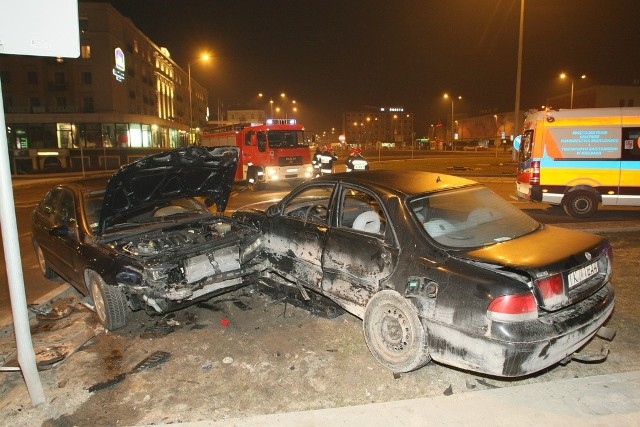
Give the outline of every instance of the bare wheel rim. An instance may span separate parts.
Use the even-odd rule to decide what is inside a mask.
[[[98,282],[99,278],[93,277],[91,283],[91,291],[96,313],[101,321],[104,322],[106,319],[105,305],[100,288]]]
[[[586,197],[580,197],[582,198],[577,198],[574,202],[574,208],[577,212],[582,213],[589,211],[591,208],[592,204],[591,200]]]
[[[407,350],[412,338],[409,322],[402,310],[390,304],[380,307],[380,312],[381,318],[374,332],[377,338],[381,351],[397,357],[403,355]]]
[[[44,275],[46,273],[47,269],[46,260],[45,262],[44,256],[41,249],[39,245],[37,247],[37,253],[38,263],[41,271]]]

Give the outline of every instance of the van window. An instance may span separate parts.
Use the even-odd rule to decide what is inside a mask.
[[[525,162],[531,158],[533,138],[533,130],[528,130],[524,132],[524,133],[521,139],[519,157],[519,162]]]
[[[640,128],[624,128],[623,131],[623,138],[622,160],[631,161],[640,161]]]

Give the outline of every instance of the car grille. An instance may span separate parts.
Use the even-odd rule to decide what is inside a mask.
[[[281,157],[278,159],[278,163],[280,166],[297,165],[302,165],[302,156],[283,156],[285,157]]]

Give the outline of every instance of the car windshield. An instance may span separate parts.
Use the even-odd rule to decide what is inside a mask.
[[[91,234],[95,234],[98,228],[102,205],[105,193],[105,189],[97,191],[85,192],[83,196],[85,217],[87,225]]]
[[[409,205],[414,217],[422,226],[428,235],[439,244],[454,248],[475,248],[511,240],[534,231],[540,227],[539,223],[513,206],[488,188],[479,186],[474,188],[459,189],[417,197],[410,201]]]
[[[114,223],[110,224],[109,229],[112,230],[135,227],[144,224],[152,226],[167,220],[172,221],[187,217],[192,217],[193,215],[212,214],[203,204],[192,198],[179,198],[168,201],[161,202],[135,210],[120,217]],[[87,224],[91,233],[95,235],[98,229],[102,205],[104,197],[105,191],[99,191],[88,192],[84,194],[84,210]]]
[[[293,148],[304,147],[309,146],[305,140],[303,131],[288,131],[270,130],[268,133],[269,148]]]

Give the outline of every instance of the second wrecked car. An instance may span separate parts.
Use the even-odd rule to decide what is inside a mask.
[[[61,184],[51,189],[34,211],[32,217],[33,243],[41,270],[49,279],[57,274],[84,294],[92,297],[100,321],[108,329],[116,329],[126,324],[131,310],[146,309],[160,314],[242,286],[255,277],[261,266],[255,259],[261,244],[259,232],[230,218],[211,213],[205,203],[217,206],[219,212],[224,211],[230,195],[238,161],[238,152],[236,147],[209,148],[193,146],[146,157],[123,167],[108,180],[97,178]]]

